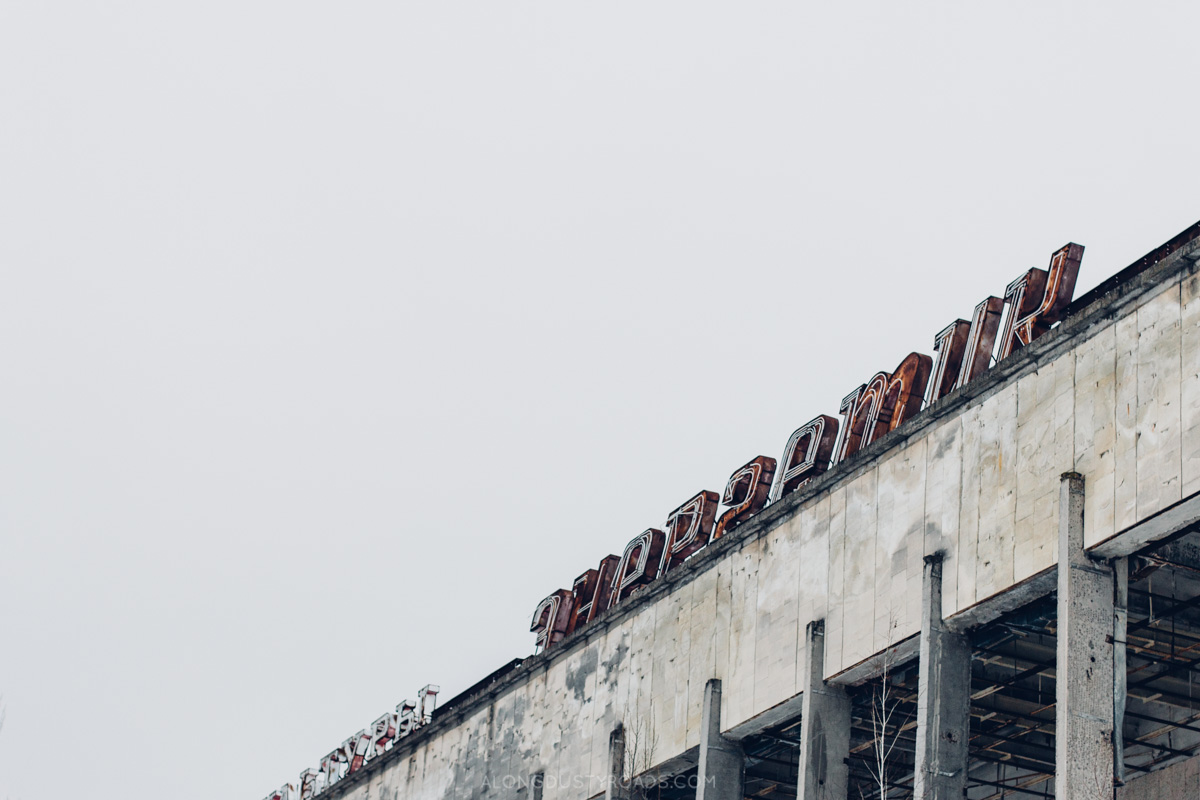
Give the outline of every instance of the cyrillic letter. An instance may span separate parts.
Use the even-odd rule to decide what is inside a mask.
[[[397,739],[402,738],[410,734],[419,726],[415,715],[416,705],[413,701],[405,700],[396,706],[398,723],[397,734]]]
[[[313,800],[318,790],[320,772],[312,767],[303,771],[300,775],[300,800]]]
[[[566,634],[571,615],[571,608],[573,600],[572,592],[561,589],[541,601],[534,613],[530,629],[537,636],[535,647],[538,652],[542,651],[561,640]]]
[[[687,558],[707,545],[714,525],[719,498],[715,492],[706,490],[699,493],[670,514],[666,524],[667,544],[662,555],[659,576],[682,563]]]
[[[783,495],[793,491],[828,469],[839,429],[838,421],[830,416],[822,415],[800,427],[790,436],[782,458],[783,469],[779,473],[770,494],[770,502],[777,502]]]
[[[1052,254],[1049,272],[1037,268],[1031,269],[1007,287],[1005,300],[1010,306],[998,360],[1002,360],[1016,350],[1031,343],[1062,318],[1063,313],[1072,299],[1084,249],[1081,245],[1069,243]]]
[[[949,325],[935,336],[933,349],[936,354],[929,389],[928,403],[932,404],[955,388],[971,327],[970,323],[960,319]]]
[[[576,579],[573,585],[573,596],[574,600],[569,632],[583,628],[608,608],[612,583],[620,557],[610,554],[601,561],[598,569],[590,569]]]
[[[371,738],[365,730],[361,730],[347,741],[345,745],[348,764],[347,774],[355,772],[361,768],[366,761],[371,743]]]
[[[397,738],[398,730],[398,714],[389,712],[381,717],[372,724],[371,731],[371,759],[381,755],[386,751],[388,744],[392,742]]]
[[[739,525],[748,518],[759,512],[767,504],[777,463],[772,457],[759,456],[734,472],[727,483],[721,503],[729,507],[718,520],[712,535],[713,542]]]
[[[436,697],[440,690],[440,685],[429,684],[425,686],[419,691],[418,698],[418,725],[421,726],[431,722],[433,712],[436,707]]]
[[[866,388],[864,383],[843,398],[839,406],[839,413],[843,416],[843,420],[834,452],[833,463],[837,463],[843,460],[851,430],[852,419],[859,399]],[[857,441],[855,448],[857,450]]]
[[[1001,298],[990,296],[976,306],[972,316],[970,334],[966,343],[964,356],[954,388],[958,388],[973,380],[989,368],[1002,313],[1004,302]]]
[[[657,570],[665,545],[665,534],[660,530],[651,528],[645,531],[629,543],[624,551],[614,576],[609,605],[613,606],[654,580],[657,576]]]
[[[863,389],[855,391],[843,401],[843,414],[848,403],[853,403],[854,407],[847,420],[847,426],[842,438],[838,463],[902,424],[920,411],[920,406],[932,366],[932,358],[919,353],[911,353],[898,366],[894,373],[878,372]]]

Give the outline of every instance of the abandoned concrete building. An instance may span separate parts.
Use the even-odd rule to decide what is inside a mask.
[[[436,710],[427,722],[325,785],[303,791],[330,800],[578,800],[651,797],[663,800],[846,800],[850,798],[1200,798],[1200,229],[1197,224],[1063,308],[1056,325],[922,408],[790,492],[778,496],[680,564],[528,657],[513,661]]]

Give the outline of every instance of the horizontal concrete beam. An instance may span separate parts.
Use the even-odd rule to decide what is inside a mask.
[[[919,634],[913,634],[866,659],[828,678],[827,682],[834,685],[847,686],[857,686],[882,674],[885,663],[891,668],[904,664],[918,657],[920,642]]]
[[[1145,547],[1183,533],[1200,525],[1200,493],[1193,495],[1118,533],[1090,549],[1089,553],[1094,557],[1107,560],[1131,555]]]

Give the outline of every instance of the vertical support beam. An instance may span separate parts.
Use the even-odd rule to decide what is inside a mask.
[[[609,765],[604,794],[605,800],[629,800],[630,794],[626,785],[624,772],[625,752],[625,734],[623,724],[618,724],[609,737]]]
[[[703,703],[696,800],[743,800],[744,754],[741,745],[722,736],[720,730],[721,704],[721,680],[712,678],[706,684]]]
[[[850,735],[851,703],[844,689],[826,684],[824,680],[824,620],[809,622],[806,628],[806,665],[802,689],[802,719],[798,793],[798,800],[845,800],[848,792],[848,766]]]
[[[1114,582],[1112,569],[1088,558],[1083,547],[1084,480],[1081,474],[1070,472],[1062,474],[1060,487],[1057,622],[1056,705],[1056,754],[1055,797],[1059,800],[1108,800],[1113,796],[1114,666],[1112,635],[1114,616]]]
[[[1128,558],[1119,558],[1113,560],[1113,567],[1115,586],[1114,598],[1113,643],[1114,714],[1113,745],[1114,767],[1114,781],[1119,785],[1125,785],[1124,747],[1123,726],[1127,701],[1127,669],[1126,658],[1128,614]]]
[[[967,637],[949,632],[942,618],[942,554],[935,554],[924,558],[916,740],[916,753],[914,799],[919,800],[960,800],[964,796],[967,782],[972,647]]]

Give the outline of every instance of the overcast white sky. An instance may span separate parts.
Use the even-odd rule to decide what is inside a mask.
[[[0,4],[0,678],[8,716],[0,733],[0,795],[8,800],[261,798],[426,683],[441,683],[445,700],[510,659],[533,651],[528,619],[536,604],[701,489],[721,490],[730,472],[759,453],[777,457],[791,431],[912,350],[930,351],[934,333],[1071,239],[1087,246],[1077,295],[1200,218],[1197,4],[864,4],[777,2],[7,2]]]

